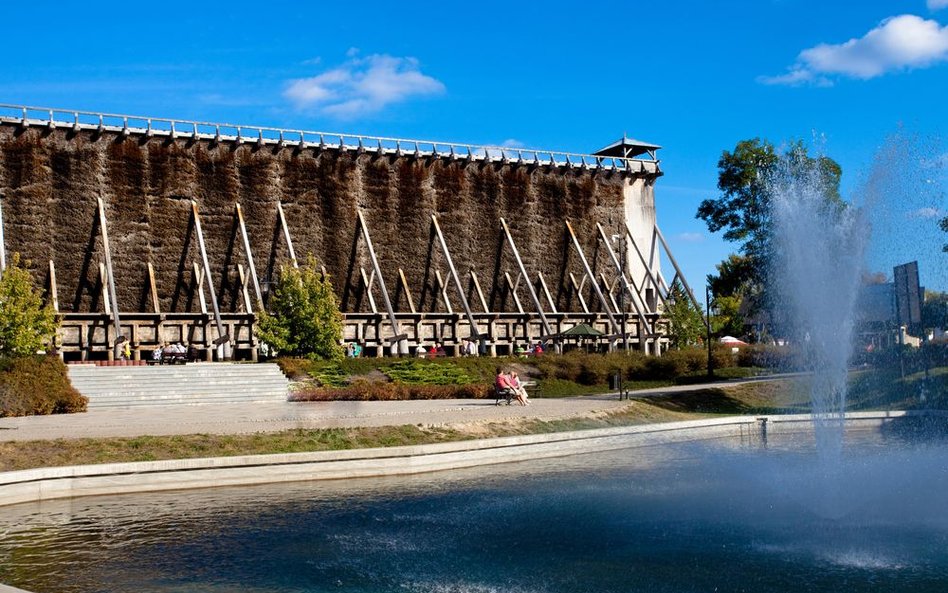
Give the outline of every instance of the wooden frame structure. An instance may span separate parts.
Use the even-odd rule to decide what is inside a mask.
[[[408,311],[395,311],[364,214],[356,210],[357,238],[363,241],[372,269],[358,268],[370,312],[344,313],[344,340],[361,342],[369,353],[382,355],[395,343],[394,353],[407,354],[417,345],[436,341],[457,352],[463,340],[476,340],[483,354],[511,353],[516,343],[529,343],[564,331],[581,322],[602,328],[611,349],[622,341],[658,355],[667,341],[660,325],[670,286],[680,279],[690,298],[694,298],[659,228],[654,226],[647,256],[626,225],[625,250],[637,256],[645,271],[638,281],[628,274],[601,224],[596,224],[597,239],[608,255],[609,269],[594,272],[570,221],[564,221],[571,245],[584,272],[580,280],[571,272],[566,274],[581,311],[559,312],[542,272],[531,274],[505,219],[498,220],[504,245],[508,247],[516,265],[516,278],[507,270],[501,275],[516,312],[491,311],[474,268],[466,274],[480,310],[473,310],[436,215],[431,216],[433,236],[447,266],[447,276],[435,269],[436,295],[443,302],[445,312],[419,312],[413,299],[409,281],[402,269],[398,269],[398,283],[407,300]],[[217,346],[224,346],[217,356],[229,359],[232,347],[240,357],[255,359],[257,343],[253,334],[254,312],[262,309],[264,301],[242,209],[236,202],[234,211],[247,266],[237,264],[239,308],[236,312],[221,312],[212,275],[197,201],[192,201],[190,211],[198,244],[199,260],[192,261],[192,280],[200,306],[200,313],[162,313],[153,262],[147,262],[148,284],[152,312],[119,314],[104,203],[98,200],[97,217],[105,258],[100,264],[103,313],[65,313],[57,346],[65,353],[76,353],[83,359],[112,348],[118,335],[130,339],[137,355],[166,341],[182,341],[200,346],[210,361]],[[289,226],[282,204],[277,204],[277,222],[287,246],[291,264],[298,267]],[[676,271],[671,284],[651,265],[659,256],[662,249]],[[49,260],[50,298],[58,310],[55,265]],[[534,310],[528,312],[518,294],[524,284]],[[600,309],[592,311],[583,293],[591,292]],[[652,306],[642,295],[650,287],[658,297]],[[455,293],[464,315],[456,315],[451,293]],[[382,298],[383,312],[377,306],[376,295]],[[628,321],[632,331],[623,331]]]
[[[512,258],[514,269],[496,270],[492,283],[503,285],[514,311],[491,311],[476,269],[458,270],[436,214],[431,216],[434,243],[442,256],[442,269],[433,271],[434,296],[445,312],[424,312],[412,295],[411,279],[399,268],[395,285],[386,284],[363,212],[358,210],[354,241],[363,241],[370,265],[354,268],[371,311],[344,313],[345,340],[363,342],[367,352],[380,353],[396,342],[399,354],[422,342],[439,341],[451,347],[465,339],[479,340],[483,352],[506,352],[517,342],[531,341],[560,332],[581,321],[601,328],[614,346],[619,339],[660,353],[664,339],[662,313],[672,287],[680,279],[692,303],[699,306],[657,225],[652,228],[648,240],[635,239],[627,225],[620,258],[601,225],[597,225],[598,240],[607,252],[605,269],[592,254],[593,267],[568,221],[566,225],[572,236],[566,247],[582,264],[582,271],[564,268],[556,300],[536,262],[525,261],[506,220],[498,220],[502,247]],[[235,269],[212,270],[213,246],[206,244],[197,201],[190,204],[200,257],[186,263],[189,254],[182,254],[183,275],[192,274],[191,284],[200,302],[200,311],[185,313],[161,310],[162,294],[155,268],[163,262],[142,262],[147,275],[141,307],[149,312],[120,311],[115,283],[122,281],[113,267],[106,210],[115,208],[98,198],[96,216],[102,248],[99,283],[93,302],[101,300],[103,312],[62,313],[63,329],[59,337],[61,352],[82,357],[114,356],[112,348],[121,335],[143,350],[169,340],[200,344],[211,358],[215,346],[234,349],[234,356],[255,357],[257,344],[252,332],[254,313],[263,309],[267,287],[261,283],[241,205],[235,202],[234,213],[246,262],[236,263],[237,291],[220,293],[226,301],[230,293],[233,311],[222,311],[215,287],[234,286],[230,281]],[[0,124],[71,134],[109,135],[232,145],[253,145],[252,150],[312,149],[374,154],[387,159],[409,154],[416,158],[464,159],[489,166],[509,163],[563,170],[593,170],[596,174],[656,177],[662,175],[655,145],[634,144],[647,153],[630,152],[624,137],[617,152],[605,149],[592,155],[295,130],[7,105],[0,105]],[[277,201],[274,241],[286,240],[286,259],[298,268],[290,222],[283,204]],[[389,286],[398,286],[407,299],[407,311],[397,311],[389,298]],[[55,264],[50,259],[48,299],[59,308]],[[4,196],[0,194],[0,275],[6,265],[3,217]],[[571,302],[578,302],[579,311],[557,310],[565,288]],[[664,278],[658,261],[665,257],[676,271],[670,283]],[[625,265],[627,258],[641,262],[642,274],[630,272]]]

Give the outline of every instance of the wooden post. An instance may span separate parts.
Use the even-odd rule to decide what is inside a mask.
[[[263,304],[262,294],[256,271],[251,249],[251,247],[241,207],[239,203],[235,203],[236,211],[243,242],[245,253],[247,257],[251,278],[252,279],[259,308],[263,309]]]
[[[108,282],[106,269],[104,263],[100,262],[99,265],[99,273],[101,288],[101,297],[103,301],[105,315],[112,317],[112,308],[108,293]]]
[[[245,309],[246,312],[252,314],[253,310],[249,293],[247,284],[247,280],[244,269],[242,264],[238,264],[237,268],[241,286],[241,291],[243,298]]]
[[[398,271],[401,283],[407,299],[411,313],[413,314],[417,313],[408,285],[406,277],[402,269],[400,267]]]
[[[440,288],[441,296],[444,301],[446,310],[449,315],[453,315],[454,313],[453,309],[447,295],[447,286],[439,270],[435,271],[436,280]]]
[[[367,297],[369,301],[370,307],[373,314],[377,314],[378,312],[374,298],[372,294],[372,286],[374,279],[374,270],[371,280],[366,274],[365,267],[360,267],[360,272],[363,283],[365,287]]]
[[[527,279],[527,284],[530,295],[540,317],[543,328],[548,336],[552,333],[541,305],[538,297],[532,285],[529,281],[529,276],[522,261],[508,226],[505,220],[502,217],[500,220],[505,234],[523,278]]]
[[[389,318],[398,346],[399,355],[407,353],[407,341],[403,335],[401,329],[394,312],[384,280],[364,217],[361,210],[357,210],[357,216],[369,253],[371,262],[374,270],[379,279],[381,292],[383,297],[383,302],[388,312]]]
[[[590,281],[591,285],[604,308],[614,334],[618,334],[620,330],[605,298],[597,282],[582,250],[581,246],[568,219],[566,225],[580,259],[586,272],[587,277]]]
[[[636,291],[627,278],[619,259],[614,251],[610,242],[607,238],[604,230],[601,224],[597,223],[597,227],[604,245],[615,267],[618,272],[624,289],[630,296],[640,324],[644,328],[650,333],[655,333],[645,316],[645,312],[647,308],[639,293]],[[622,312],[623,316],[626,313]]]
[[[115,334],[114,339],[118,339],[121,335],[121,326],[111,257],[111,253],[107,229],[107,223],[104,204],[101,198],[97,198],[100,228],[101,237],[103,242],[103,248],[105,255],[105,265],[108,278],[108,286],[109,296],[112,302],[112,316]],[[114,355],[118,355],[119,344],[112,348]]]
[[[192,199],[192,210],[194,218],[196,231],[203,265],[203,271],[206,277],[219,338],[223,337],[225,333],[221,317],[220,311],[211,273],[198,210],[198,205],[196,201]],[[226,360],[231,358],[230,345],[229,341],[223,345],[223,358]]]
[[[628,223],[626,223],[626,234],[629,241],[638,256],[640,262],[645,269],[646,277],[653,286],[657,297],[662,303],[667,305],[666,297],[662,294],[661,285],[658,280],[653,274],[651,267],[647,262],[634,237]],[[648,308],[646,302],[646,311],[653,314],[658,312]]]
[[[147,265],[149,279],[149,283],[154,314],[160,314],[160,303],[156,286],[155,272],[152,263],[149,261]]]
[[[6,266],[6,258],[5,241],[3,223],[2,208],[3,196],[0,194],[0,277],[5,270]]]
[[[198,296],[202,315],[207,315],[208,311],[207,310],[203,285],[205,272],[195,260],[193,263],[193,275],[198,291]]]
[[[50,287],[50,297],[51,303],[55,312],[59,313],[58,293],[54,261],[50,258],[49,263]]]
[[[526,314],[522,306],[518,296],[516,292],[516,286],[508,272],[505,272],[504,275],[506,279],[507,284],[510,289],[518,311],[521,315]],[[544,326],[545,329],[549,334],[549,330]]]
[[[570,271],[569,276],[572,286],[576,293],[579,300],[584,313],[588,314],[590,312],[583,296],[582,295],[582,284],[577,283],[576,279],[573,273]],[[584,278],[583,285],[585,282]]]
[[[474,285],[476,291],[485,313],[490,313],[484,294],[479,283],[478,278],[474,269],[472,268],[470,271],[470,276]]]
[[[99,275],[101,287],[101,297],[103,301],[105,316],[112,318],[112,309],[108,291],[108,283],[106,267],[104,263],[99,262]],[[107,352],[107,360],[115,360],[118,355],[118,346],[114,347],[108,347]],[[108,327],[107,323],[104,328],[106,336],[106,343],[110,344]],[[92,329],[90,326],[90,333],[89,346],[90,352],[92,347]]]
[[[676,271],[676,277],[680,279],[696,310],[700,312],[701,309],[696,298],[670,249],[664,237],[656,223],[654,227],[654,231],[663,246],[668,257]],[[706,326],[710,327],[710,320],[708,315],[704,315]]]
[[[537,274],[538,278],[547,300],[551,308],[551,312],[554,314],[558,313],[555,303],[548,288],[542,273],[538,271]]]
[[[431,218],[453,279],[456,285],[461,302],[470,326],[471,333],[471,337],[477,339],[479,332],[478,327],[474,319],[461,282],[446,242],[439,225],[436,215],[432,214]],[[444,297],[450,312],[450,305],[447,299],[447,295],[445,292]]]
[[[288,247],[288,251],[294,268],[298,268],[298,264],[285,215],[282,207],[282,203],[277,201],[278,216],[284,235]]]
[[[621,314],[621,310],[615,298],[614,293],[615,282],[610,286],[609,282],[603,273],[600,273],[600,280],[607,290],[606,294],[607,294],[611,303],[612,303],[613,309]]]

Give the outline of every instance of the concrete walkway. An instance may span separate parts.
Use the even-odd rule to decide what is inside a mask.
[[[524,419],[552,420],[614,410],[627,404],[615,394],[551,399],[535,399],[530,406],[495,406],[493,400],[428,400],[369,402],[331,402],[181,405],[140,408],[117,408],[95,409],[79,414],[9,418],[0,418],[0,441],[20,441],[69,438],[131,437],[149,435],[202,434],[243,434],[305,428],[394,426],[410,424],[440,425]],[[638,398],[742,383],[746,381],[713,384],[666,387],[632,392],[633,398]]]
[[[529,418],[551,419],[613,409],[623,405],[616,397],[590,397],[536,400],[529,406],[494,406],[492,400],[429,400],[378,402],[333,402],[179,405],[131,409],[127,408],[95,409],[79,414],[9,418],[0,418],[0,441],[19,441],[45,439],[190,434],[241,434],[303,428],[362,427],[414,424],[433,425]]]

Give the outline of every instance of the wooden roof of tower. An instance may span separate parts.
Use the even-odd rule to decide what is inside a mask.
[[[662,148],[661,146],[629,138],[624,134],[621,139],[593,153],[596,156],[607,157],[634,158],[643,154],[648,154],[652,160],[657,160],[656,151]]]

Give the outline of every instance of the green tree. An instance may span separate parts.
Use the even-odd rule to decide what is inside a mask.
[[[948,233],[948,216],[944,217],[939,223],[941,230]],[[948,242],[943,247],[943,252],[948,252]]]
[[[669,338],[676,348],[680,349],[698,344],[707,331],[701,312],[695,308],[680,281],[676,281],[671,288],[665,313],[669,321]]]
[[[926,291],[925,298],[921,308],[921,325],[924,330],[931,330],[936,328],[943,329],[948,328],[948,292]]]
[[[718,266],[718,275],[710,278],[716,296],[735,296],[739,294],[761,305],[766,305],[766,276],[771,247],[770,242],[772,227],[770,186],[776,175],[786,171],[816,171],[823,191],[828,202],[842,204],[839,189],[842,169],[833,159],[823,156],[811,157],[801,142],[790,143],[781,153],[768,141],[756,138],[738,142],[733,152],[724,151],[718,163],[718,188],[721,193],[717,198],[704,199],[699,206],[696,218],[704,220],[711,232],[723,231],[723,238],[739,244],[739,254],[731,256]]]
[[[34,355],[51,343],[59,325],[58,318],[51,306],[43,304],[40,291],[36,289],[32,276],[26,266],[21,266],[19,254],[14,252],[10,264],[0,275],[0,354],[14,357]]]
[[[342,338],[342,317],[330,279],[318,270],[315,260],[311,255],[305,264],[298,268],[287,267],[281,268],[280,275],[270,302],[271,313],[264,312],[259,315],[257,332],[260,339],[269,344],[282,354],[327,359],[339,359],[344,354],[340,342]]]
[[[740,294],[729,296],[721,296],[715,297],[713,301],[714,313],[711,319],[713,334],[720,336],[728,335],[733,336],[741,336],[744,332],[744,318],[741,312],[742,298]]]

